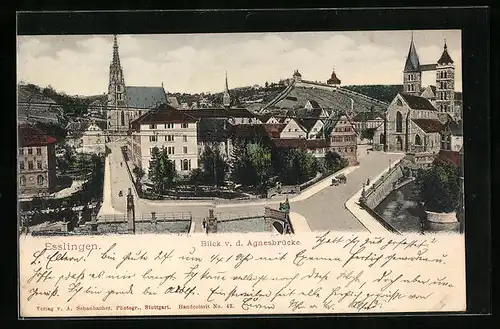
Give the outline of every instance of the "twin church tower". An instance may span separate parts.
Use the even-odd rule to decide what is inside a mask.
[[[445,40],[442,54],[436,64],[420,64],[419,58],[417,53],[412,34],[410,46],[403,73],[403,83],[404,93],[416,96],[423,96],[422,81],[422,72],[429,71],[436,71],[436,84],[431,96],[434,105],[439,112],[450,114],[453,117],[457,117],[458,108],[455,104],[455,70],[454,63],[448,52],[447,45]]]

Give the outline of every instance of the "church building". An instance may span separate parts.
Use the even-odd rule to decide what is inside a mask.
[[[129,129],[130,123],[149,110],[163,104],[168,104],[167,96],[162,83],[162,87],[138,86],[127,86],[125,83],[124,73],[120,61],[118,44],[116,35],[114,35],[113,55],[109,71],[109,80],[107,106],[107,130],[115,135],[126,134]]]
[[[454,81],[454,64],[447,50],[447,46],[445,41],[443,52],[436,64],[421,64],[416,49],[412,36],[409,50],[403,73],[403,92],[398,93],[388,107],[384,131],[379,138],[385,142],[386,152],[401,152],[417,154],[437,154],[441,146],[442,132],[449,120],[460,120],[461,114],[455,100]],[[436,71],[436,86],[430,86],[422,89],[422,73],[426,71]]]

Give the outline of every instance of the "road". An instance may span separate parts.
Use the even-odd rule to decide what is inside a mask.
[[[368,178],[372,179],[388,168],[390,162],[393,162],[403,157],[403,154],[389,154],[382,152],[370,152],[366,155],[366,146],[360,146],[359,151],[358,160],[360,164],[359,168],[347,175],[347,183],[342,185],[328,187],[305,200],[296,202],[291,205],[291,210],[299,213],[306,217],[312,231],[319,230],[352,231],[366,231],[365,227],[359,222],[345,206],[346,201],[361,189],[363,184]]]
[[[366,155],[366,146],[359,146],[359,158],[360,165],[357,169],[347,175],[347,184],[325,188],[305,200],[291,202],[291,210],[305,217],[309,224],[311,230],[360,231],[366,231],[363,226],[345,207],[345,202],[362,188],[362,184],[368,178],[372,179],[389,166],[390,161],[394,161],[404,156],[379,152],[371,152]],[[207,216],[209,209],[214,208],[216,213],[243,213],[263,211],[264,205],[262,203],[255,205],[236,203],[232,205],[225,204],[218,206],[214,204],[209,204],[205,201],[158,201],[146,200],[138,198],[119,147],[125,143],[118,141],[108,145],[111,151],[109,157],[110,193],[104,193],[105,197],[111,193],[111,202],[113,209],[121,213],[126,213],[126,195],[130,187],[134,197],[136,217],[141,214],[183,212],[190,212],[194,218],[196,231],[201,230],[201,219]],[[273,207],[277,207],[276,202],[269,201]],[[118,197],[119,191],[123,191],[123,197]]]

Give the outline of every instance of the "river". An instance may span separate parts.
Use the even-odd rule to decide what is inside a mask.
[[[403,233],[417,232],[421,232],[420,220],[425,218],[425,213],[423,207],[416,201],[417,197],[414,192],[415,182],[411,182],[401,188],[390,193],[375,209],[378,214],[382,216],[385,220],[399,231]]]

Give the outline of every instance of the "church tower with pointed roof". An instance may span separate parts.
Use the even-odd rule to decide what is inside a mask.
[[[421,94],[422,82],[422,71],[413,38],[413,32],[412,34],[410,46],[405,65],[403,73],[403,84],[404,92],[408,94],[418,96]]]
[[[229,108],[231,105],[231,98],[229,92],[227,75],[227,71],[226,70],[225,77],[225,87],[223,95],[223,105],[224,107]]]
[[[436,107],[440,112],[449,114],[453,117],[458,116],[455,112],[455,80],[454,63],[449,54],[447,48],[446,39],[444,42],[443,52],[436,65]]]
[[[126,101],[126,91],[123,70],[120,61],[117,38],[114,34],[113,53],[112,60],[110,64],[109,73],[108,96],[107,106],[109,110],[108,113],[108,129],[119,130],[120,127],[128,129],[128,125],[125,121],[125,117],[124,108],[127,106]]]

